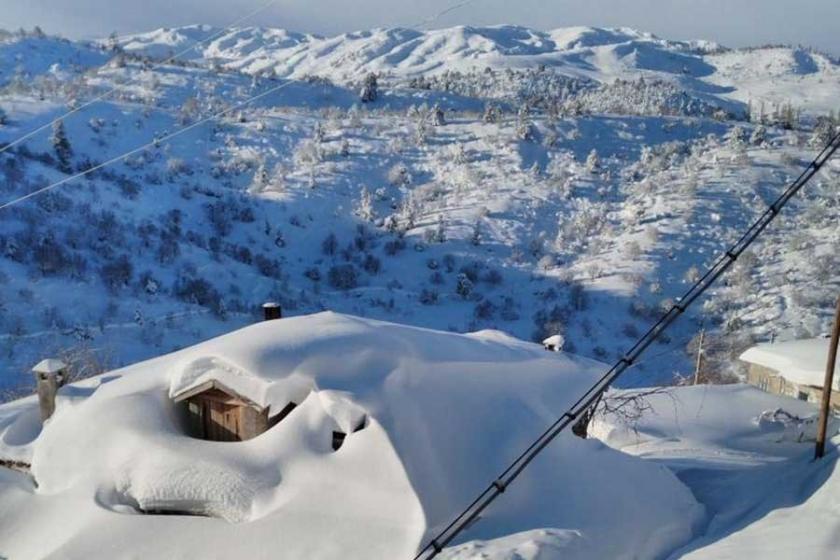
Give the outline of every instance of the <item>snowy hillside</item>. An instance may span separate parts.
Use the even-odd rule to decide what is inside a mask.
[[[107,98],[64,119],[58,130],[45,130],[0,154],[2,203],[149,143],[130,157],[0,212],[0,387],[32,386],[28,369],[47,355],[62,355],[81,376],[166,353],[253,322],[260,303],[277,299],[291,316],[327,309],[463,333],[493,327],[529,341],[563,333],[568,351],[607,362],[617,357],[808,160],[832,123],[816,105],[768,105],[745,120],[745,105],[703,82],[715,72],[708,59],[729,57],[727,75],[761,81],[760,63],[753,74],[739,73],[732,61],[739,56],[774,58],[789,50],[726,51],[710,45],[665,42],[630,30],[571,29],[544,33],[509,27],[433,31],[381,30],[326,39],[274,30],[241,30],[210,43],[199,57],[165,65],[132,53],[148,52],[160,58],[214,33],[210,28],[194,27],[129,37],[120,50],[30,34],[3,39],[0,142],[8,142],[101,94]],[[837,162],[833,162],[719,288],[621,381],[628,387],[669,381],[693,370],[686,346],[704,325],[721,368],[754,340],[815,336],[826,329],[829,304],[837,291]],[[361,104],[357,87],[370,69],[383,70],[377,100]],[[826,60],[817,64],[820,95],[830,99],[836,66]],[[256,72],[260,63],[273,65],[278,74],[328,76],[288,82]],[[767,80],[795,79],[795,69],[773,64]],[[165,143],[155,140],[189,125],[189,131]],[[468,60],[481,60],[478,73],[466,72]],[[796,113],[825,117],[819,127]],[[203,119],[227,109],[225,116],[202,124]],[[491,58],[497,70],[484,72]]]

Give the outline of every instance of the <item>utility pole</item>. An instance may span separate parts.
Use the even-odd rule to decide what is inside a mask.
[[[840,342],[840,298],[838,298],[827,362],[822,394],[821,405],[815,452],[815,459],[819,459],[824,456],[827,427],[835,366],[839,340]]]
[[[700,337],[698,345],[694,378],[693,384],[695,385],[699,384],[701,367],[702,367],[704,347],[705,333],[705,329],[703,328],[700,333]]]

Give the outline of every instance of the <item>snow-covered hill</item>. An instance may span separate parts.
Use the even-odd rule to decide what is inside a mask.
[[[226,31],[204,26],[164,29],[123,37],[118,42],[127,52],[162,57],[178,53],[209,36],[216,38],[185,53],[184,59],[216,64],[253,74],[270,72],[282,77],[324,76],[338,83],[356,82],[372,71],[398,80],[454,72],[466,73],[510,69],[532,69],[542,65],[565,76],[608,83],[618,79],[636,79],[641,76],[672,81],[699,96],[715,96],[745,103],[781,105],[788,102],[816,113],[840,109],[833,93],[840,89],[840,64],[826,55],[795,47],[776,47],[731,50],[707,41],[668,41],[646,33],[627,28],[574,27],[543,31],[508,25],[488,27],[461,26],[427,31],[399,28],[381,29],[323,37],[277,29],[245,28]]]
[[[243,30],[238,53],[222,65],[205,64],[205,57],[167,65],[93,45],[40,36],[13,37],[3,40],[0,142],[9,141],[110,90],[107,99],[64,119],[61,133],[44,131],[0,155],[0,193],[4,202],[145,144],[150,147],[89,176],[0,212],[0,346],[3,353],[1,387],[31,384],[27,370],[47,354],[63,354],[82,375],[171,351],[252,322],[259,305],[268,299],[280,300],[289,315],[328,309],[461,332],[493,327],[533,341],[562,332],[571,351],[606,361],[621,355],[662,309],[802,166],[824,134],[792,109],[754,109],[749,122],[720,94],[695,90],[711,57],[777,57],[790,50],[725,51],[709,45],[665,42],[633,31],[577,29],[546,33],[505,27],[427,32],[376,31],[326,39],[269,30]],[[635,385],[666,381],[692,371],[685,347],[704,324],[722,357],[735,354],[754,339],[816,335],[825,330],[836,287],[837,162],[817,179],[702,309],[695,309],[652,354],[669,358],[642,362],[621,383]],[[336,81],[311,77],[297,82],[242,73],[250,49],[269,63],[284,43],[299,45],[301,59]],[[326,57],[368,52],[349,77],[389,65],[394,78],[383,78],[376,102],[360,103],[357,87],[342,82]],[[593,61],[598,48],[611,55],[629,49],[621,80],[605,84],[607,63],[573,77],[562,74],[571,62],[540,69],[540,56]],[[149,49],[158,59],[215,30],[195,27],[134,37],[125,50]],[[504,71],[445,74],[468,59],[459,47],[433,55],[431,36],[493,57]],[[374,36],[410,45],[405,77],[397,74],[398,59],[374,54]],[[277,87],[282,88],[158,146],[155,139]],[[425,60],[451,66],[408,76],[427,40]],[[695,74],[666,71],[667,52],[690,61]],[[819,95],[830,98],[832,62],[819,66]],[[206,48],[220,54],[239,43],[220,39]],[[795,76],[774,65],[772,80]],[[795,107],[819,115],[819,104]],[[657,65],[658,79],[639,69]]]

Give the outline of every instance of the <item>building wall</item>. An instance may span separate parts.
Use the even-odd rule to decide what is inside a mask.
[[[259,435],[268,429],[267,411],[263,409],[258,410],[253,407],[214,389],[191,397],[185,401],[191,435],[198,438],[216,441],[240,441],[250,439]]]
[[[756,364],[749,364],[747,382],[767,392],[796,398],[817,404],[822,399],[822,389],[814,386],[796,384],[786,380],[775,370]],[[830,402],[833,408],[840,410],[840,391],[832,391]]]

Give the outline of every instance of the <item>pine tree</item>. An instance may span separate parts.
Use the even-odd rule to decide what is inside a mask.
[[[483,117],[483,123],[497,123],[499,119],[500,115],[500,109],[496,104],[492,103],[488,103],[485,107]]]
[[[472,234],[470,240],[471,244],[475,246],[479,246],[481,242],[481,220],[477,218],[475,222],[474,222]]]
[[[375,101],[378,97],[378,84],[376,75],[373,73],[369,73],[364,79],[362,88],[360,94],[360,100],[364,103],[370,103]]]
[[[373,197],[367,187],[363,187],[361,193],[359,202],[356,208],[356,215],[361,219],[368,222],[372,222],[376,220],[377,214],[373,202]]]
[[[252,189],[256,192],[261,192],[270,184],[270,177],[265,165],[264,161],[260,161],[253,178]]]
[[[446,124],[445,115],[444,110],[437,104],[435,104],[432,110],[433,125],[438,126],[442,126]]]
[[[60,168],[67,172],[70,168],[70,158],[72,154],[72,150],[68,139],[67,138],[62,120],[58,120],[53,124],[51,142],[56,153]]]
[[[593,148],[589,154],[586,160],[585,166],[586,170],[590,173],[594,173],[598,171],[601,166],[600,159],[598,155],[597,150]]]
[[[750,144],[755,146],[759,146],[763,145],[766,141],[766,129],[761,123],[755,127],[750,137]]]

